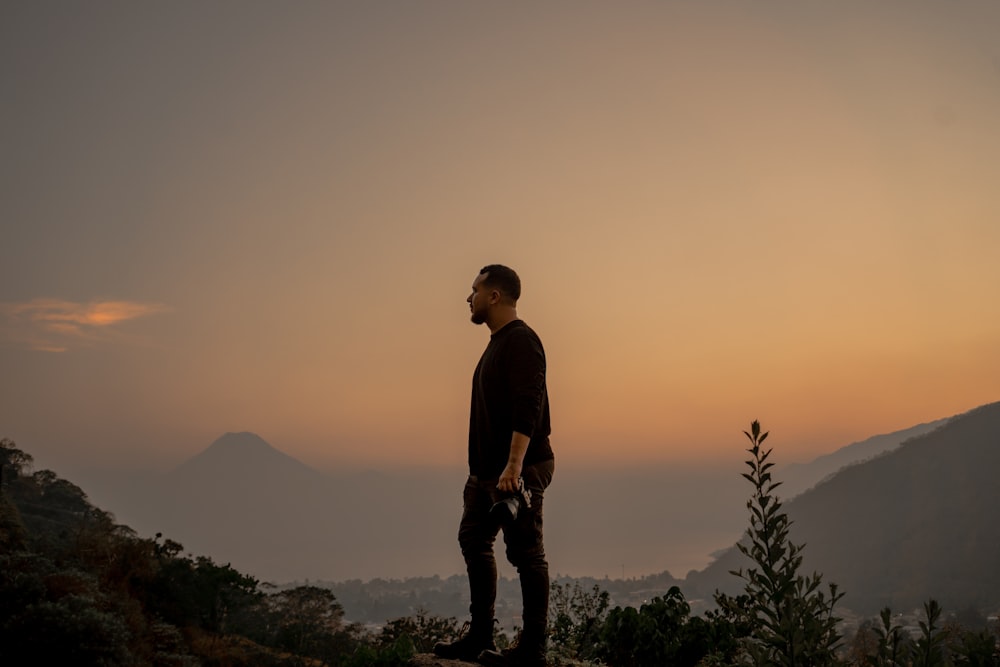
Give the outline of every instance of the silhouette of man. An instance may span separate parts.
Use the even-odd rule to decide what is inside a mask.
[[[550,426],[545,355],[540,339],[530,327],[517,317],[516,304],[521,292],[520,278],[511,268],[497,264],[485,266],[474,280],[468,300],[473,324],[486,324],[492,334],[473,375],[468,451],[469,476],[464,489],[464,506],[458,537],[467,568],[471,595],[469,631],[454,642],[435,645],[434,652],[440,657],[479,662],[500,667],[513,666],[544,667],[549,595],[549,573],[543,545],[542,518],[543,496],[554,472],[554,456],[549,442]],[[493,543],[502,528],[508,561],[518,570],[521,588],[523,629],[513,648],[496,652],[493,637],[497,574]],[[512,509],[510,499],[517,501]]]

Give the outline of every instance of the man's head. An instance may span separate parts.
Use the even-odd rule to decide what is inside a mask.
[[[472,286],[472,292],[467,299],[470,306],[472,322],[476,324],[487,323],[493,331],[516,317],[516,304],[521,292],[520,280],[516,272],[508,267],[496,263],[482,267]]]

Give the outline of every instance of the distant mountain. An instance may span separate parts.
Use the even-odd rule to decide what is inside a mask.
[[[792,521],[791,540],[805,545],[803,572],[819,571],[845,593],[844,607],[870,614],[887,605],[897,610],[908,610],[933,597],[948,608],[972,606],[995,609],[1000,605],[1000,488],[996,478],[1000,465],[1000,403],[993,403],[955,417],[930,432],[907,440],[901,446],[873,459],[846,467],[814,488],[788,501],[784,507]],[[733,547],[703,571],[689,575],[683,588],[688,596],[705,596],[717,589],[736,593],[741,582],[728,572],[749,565],[749,561]]]
[[[203,451],[180,465],[170,473],[171,477],[189,483],[207,478],[214,482],[223,481],[250,480],[257,474],[262,472],[276,481],[283,483],[297,483],[314,484],[326,479],[321,473],[276,449],[253,432],[225,433]]]
[[[447,484],[418,474],[411,478],[373,473],[336,476],[324,474],[281,452],[253,433],[226,433],[206,449],[167,474],[118,485],[105,483],[101,492],[92,494],[119,519],[145,536],[160,532],[184,545],[189,552],[206,555],[268,581],[284,582],[309,578],[366,578],[404,576],[412,558],[456,572],[461,562],[454,536],[461,508],[454,498],[460,494],[461,477],[453,472]],[[426,505],[450,507],[451,511],[425,512]]]
[[[814,486],[842,468],[874,457],[896,448],[907,440],[927,433],[946,423],[949,418],[945,418],[887,434],[877,435],[862,441],[845,446],[829,454],[819,457],[808,463],[795,463],[775,466],[774,473],[782,482],[781,492],[784,497],[790,498]]]

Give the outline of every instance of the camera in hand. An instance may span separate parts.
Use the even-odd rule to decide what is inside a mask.
[[[490,516],[500,523],[507,524],[514,521],[517,517],[522,505],[527,508],[531,508],[531,491],[524,486],[523,479],[518,479],[518,491],[514,494],[502,499],[494,504],[490,510]]]

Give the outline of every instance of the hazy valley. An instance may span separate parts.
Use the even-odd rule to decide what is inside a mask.
[[[182,543],[189,553],[206,554],[269,582],[366,580],[455,575],[464,571],[454,536],[459,514],[463,470],[415,470],[408,474],[371,472],[337,476],[321,473],[286,455],[251,433],[228,433],[171,472],[157,477],[119,476],[80,482],[93,501],[145,536],[160,532]],[[952,601],[943,587],[948,570],[968,575],[970,558],[978,563],[1000,553],[1000,539],[995,512],[997,497],[989,478],[971,478],[967,471],[995,470],[1000,434],[1000,403],[968,413],[855,443],[807,464],[775,467],[790,516],[795,520],[791,538],[807,542],[806,566],[819,568],[849,593],[845,603],[864,607],[885,603],[912,604],[928,593]],[[732,547],[745,529],[747,486],[741,476],[744,458],[734,445],[733,464],[723,470],[656,467],[605,474],[561,464],[546,500],[547,544],[554,576],[624,579],[666,573],[680,581],[689,598],[710,598],[713,590],[739,586],[728,571],[739,566],[739,556]],[[501,575],[513,576],[513,570],[501,562]],[[988,590],[1000,590],[1000,584],[991,580],[985,583]],[[781,444],[776,442],[775,461],[781,462]]]
[[[228,433],[172,471],[163,475],[112,473],[74,479],[97,505],[114,513],[118,520],[149,536],[159,531],[177,540],[194,553],[204,553],[265,580],[277,582],[310,579],[334,580],[449,575],[465,571],[455,540],[465,473],[462,468],[340,474],[324,474],[288,456],[252,433]],[[746,519],[741,443],[734,437],[733,463],[719,468],[663,465],[610,470],[577,469],[559,458],[555,480],[546,498],[547,546],[554,573],[575,576],[635,577],[669,570],[677,578],[707,565],[713,552],[731,546],[740,536]],[[779,468],[787,493],[796,493],[813,485],[845,464],[873,456],[933,427],[924,425],[858,443],[810,463]]]

